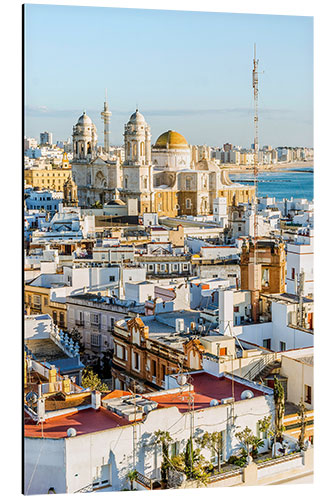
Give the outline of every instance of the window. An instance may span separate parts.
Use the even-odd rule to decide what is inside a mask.
[[[92,334],[91,335],[91,345],[94,346],[99,347],[101,342],[101,338],[100,335]]]
[[[112,316],[110,319],[110,326],[112,330],[114,327],[114,319]]]
[[[155,270],[154,269],[154,265],[153,264],[149,264],[148,266],[148,270],[151,271]]]
[[[54,310],[52,314],[53,320],[54,321],[52,322],[57,323],[57,312],[55,311]]]
[[[173,271],[177,271],[178,269],[178,264],[173,264]]]
[[[157,365],[156,360],[152,360],[151,365],[151,373],[153,377],[156,377]]]
[[[263,347],[270,350],[271,348],[271,339],[263,339]]]
[[[291,271],[291,279],[295,279],[295,268],[292,268]]]
[[[61,312],[60,313],[59,317],[60,315],[59,322],[61,327],[65,326],[64,318],[64,314],[65,313]]]
[[[91,323],[95,325],[99,325],[99,315],[93,314],[91,316]]]
[[[116,357],[118,357],[118,358],[123,360],[124,358],[125,360],[124,352],[125,354],[124,346],[120,345],[117,344],[116,347]]]
[[[47,306],[48,304],[48,298],[46,297],[44,297],[44,306]]]
[[[109,280],[110,282],[114,282],[115,280],[115,276],[109,276]]]
[[[188,270],[188,264],[183,264],[183,270]]]
[[[96,467],[96,471],[95,475],[93,479],[93,488],[96,489],[103,486],[110,485],[111,483],[111,466],[110,464],[106,464],[99,467]]]
[[[38,295],[34,295],[33,297],[34,307],[39,308],[41,307],[41,297]]]
[[[186,209],[190,209],[191,207],[191,200],[190,199],[186,199]]]
[[[187,177],[185,183],[185,188],[186,190],[190,190],[191,186],[191,178],[189,177]]]
[[[280,344],[280,351],[285,351],[286,349],[286,343],[281,341]]]
[[[269,286],[269,270],[268,268],[264,268],[262,271],[262,286],[267,287]]]
[[[312,402],[312,388],[311,386],[305,385],[304,387],[305,399],[305,403],[311,404]]]
[[[161,367],[161,379],[163,383],[165,378],[166,372],[166,367],[163,363]]]
[[[234,306],[234,312],[239,312],[239,306]]]
[[[134,368],[135,370],[139,370],[140,368],[140,363],[139,354],[136,352],[134,352]]]

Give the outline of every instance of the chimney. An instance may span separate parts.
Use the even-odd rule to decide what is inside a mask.
[[[62,391],[65,393],[70,393],[70,378],[69,380],[68,375],[65,375],[63,380],[62,381]]]
[[[54,365],[51,365],[51,369],[49,371],[49,392],[54,392],[54,385],[57,381],[57,371]]]
[[[99,391],[95,390],[91,392],[91,404],[93,409],[97,410],[100,408],[101,404],[101,394]]]
[[[42,387],[40,383],[38,386],[38,394],[37,407],[37,411],[38,423],[46,421],[45,420],[45,399],[46,398],[42,397]]]

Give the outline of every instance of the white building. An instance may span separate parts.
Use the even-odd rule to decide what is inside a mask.
[[[216,431],[222,432],[223,448],[221,460],[227,460],[229,456],[239,450],[240,445],[235,435],[236,428],[248,427],[257,435],[257,421],[266,416],[273,416],[273,390],[236,377],[227,376],[220,378],[201,372],[191,374],[193,386],[179,387],[175,378],[170,376],[167,384],[174,387],[164,391],[137,396],[135,404],[131,395],[117,391],[101,399],[99,393],[93,392],[86,397],[86,403],[72,410],[45,411],[48,402],[44,398],[44,411],[35,412],[27,405],[25,409],[36,421],[25,425],[25,494],[70,493],[99,490],[106,491],[117,491],[129,487],[127,475],[130,471],[136,470],[150,481],[160,480],[160,470],[162,459],[161,447],[155,444],[154,432],[158,430],[170,432],[174,451],[170,454],[184,452],[192,427],[195,436]],[[202,453],[209,461],[216,463],[217,459],[208,449],[202,449]],[[187,395],[194,398],[194,411],[190,412]],[[43,436],[37,422],[38,417],[43,421]],[[243,399],[244,391],[251,391],[246,393],[250,399]],[[230,400],[234,387],[234,403]]]
[[[42,210],[46,212],[56,213],[59,209],[59,205],[63,202],[63,193],[61,192],[46,190],[32,190],[26,194],[29,196],[25,199],[27,210]]]
[[[228,212],[227,201],[225,197],[221,197],[213,200],[213,221],[218,224],[222,226],[223,228],[227,225],[228,217]]]
[[[24,151],[28,150],[29,149],[36,149],[38,144],[37,145],[37,140],[34,138],[32,138],[24,137]]]
[[[314,239],[314,233],[313,229],[301,229],[298,233],[293,243],[287,243],[286,251],[287,257],[287,267],[286,278],[287,292],[291,294],[297,294],[297,282],[299,279],[302,271],[304,274],[304,290],[303,292],[304,296],[313,295],[314,291],[314,275],[313,273],[314,257],[313,243]]]
[[[299,304],[296,296],[287,294],[263,294],[262,296],[268,301],[270,311],[267,316],[261,315],[262,322],[258,323],[252,324],[250,318],[251,312],[250,295],[244,295],[244,324],[237,325],[234,315],[234,307],[235,305],[234,296],[244,291],[238,291],[220,289],[219,310],[219,326],[220,333],[231,334],[236,336],[242,341],[248,342],[257,347],[261,347],[276,352],[306,347],[313,347],[314,342],[313,319],[313,300],[305,298],[303,300],[303,312],[304,328],[298,325],[297,317],[299,313]]]

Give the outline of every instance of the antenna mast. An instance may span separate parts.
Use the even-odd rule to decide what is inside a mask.
[[[253,83],[254,101],[254,133],[255,131],[254,140],[254,166],[253,170],[254,174],[254,186],[255,190],[254,197],[254,263],[257,264],[257,247],[258,229],[257,206],[257,198],[258,176],[259,149],[258,140],[258,64],[259,60],[256,57],[256,44],[254,44],[253,74],[252,83]]]

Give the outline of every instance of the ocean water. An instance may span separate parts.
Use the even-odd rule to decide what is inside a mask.
[[[308,167],[304,168],[298,167],[288,169],[284,169],[283,171],[262,172],[258,173],[258,196],[265,196],[274,197],[278,200],[285,198],[290,199],[291,197],[298,198],[305,198],[309,200],[313,200],[314,192],[314,171],[313,167]],[[252,173],[239,173],[229,174],[229,176],[232,181],[252,185],[254,177]]]

